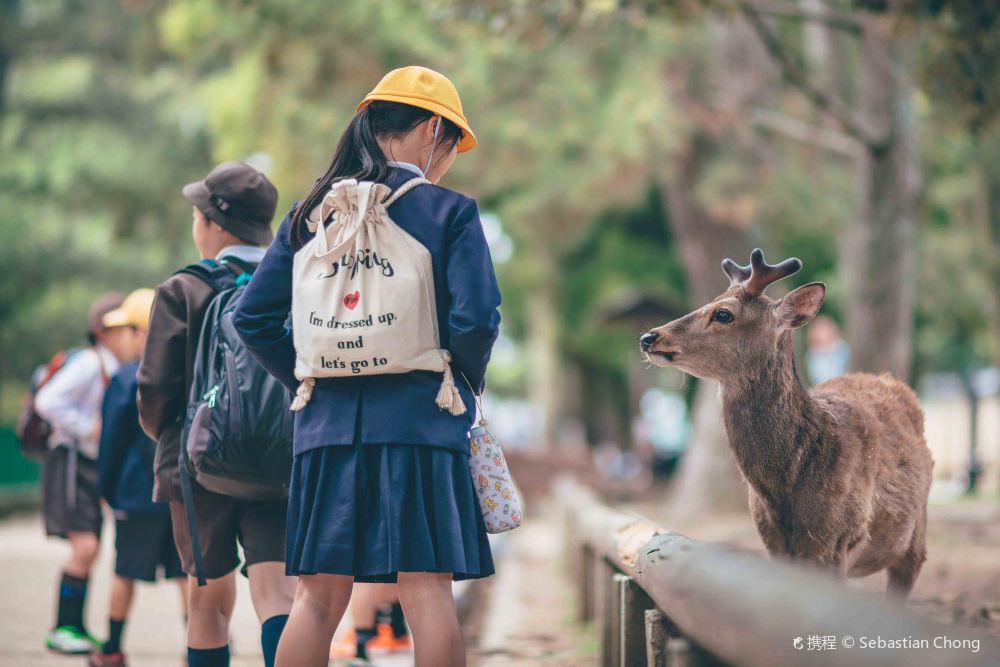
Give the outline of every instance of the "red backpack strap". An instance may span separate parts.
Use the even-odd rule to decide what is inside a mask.
[[[97,356],[99,365],[102,382],[105,388],[109,385],[111,379],[106,369],[103,358],[100,352],[96,346],[94,346],[91,348]]]

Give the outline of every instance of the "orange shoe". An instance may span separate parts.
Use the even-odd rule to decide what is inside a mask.
[[[390,652],[399,652],[412,650],[412,642],[408,634],[401,637],[395,637],[390,624],[386,623],[379,623],[377,626],[377,632],[376,637],[371,640],[366,644],[366,648],[370,650]]]
[[[357,648],[355,629],[352,627],[342,633],[339,637],[335,637],[331,645],[330,657],[335,658],[352,658],[356,656]]]

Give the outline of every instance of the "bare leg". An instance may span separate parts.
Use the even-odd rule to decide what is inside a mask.
[[[466,663],[465,651],[451,589],[452,574],[445,573],[400,572],[398,576],[398,586],[400,602],[411,628],[415,651],[415,667],[463,667]]]
[[[115,575],[112,581],[111,592],[109,607],[109,617],[114,620],[125,621],[128,617],[133,600],[135,584],[134,580]]]
[[[189,601],[187,633],[188,647],[198,649],[210,649],[227,645],[229,640],[229,626],[236,597],[234,572],[222,577],[208,580],[206,586],[198,586],[193,577],[189,578]]]
[[[326,667],[329,661],[330,644],[335,630],[350,600],[353,583],[353,577],[341,575],[318,574],[300,576],[296,590],[290,616],[281,637],[275,663],[276,667]]]
[[[264,562],[250,565],[247,571],[249,580],[250,594],[258,618],[262,623],[273,616],[290,614],[296,587],[296,579],[285,575],[285,566],[283,562]]]
[[[99,542],[97,534],[88,532],[68,532],[67,537],[71,547],[71,553],[69,559],[64,563],[63,571],[71,576],[83,579],[87,578],[98,554],[99,548]]]
[[[188,592],[189,590],[188,579],[184,577],[180,577],[175,580],[177,583],[181,601],[181,608],[182,614],[185,624],[187,623],[189,602],[188,604]]]

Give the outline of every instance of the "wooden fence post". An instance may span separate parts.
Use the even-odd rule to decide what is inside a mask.
[[[600,639],[600,664],[604,667],[614,667],[616,645],[614,644],[613,623],[614,610],[617,605],[616,587],[613,578],[615,571],[610,562],[605,557],[595,557],[594,562],[596,599],[598,606],[595,618],[598,628]]]
[[[578,615],[581,622],[586,623],[593,620],[595,611],[594,560],[594,549],[587,543],[580,546],[580,557],[579,586]]]
[[[645,667],[646,661],[645,611],[655,607],[654,602],[641,588],[632,577],[622,574],[619,583],[621,588],[620,597],[620,642],[619,659],[621,667]]]
[[[659,610],[654,608],[645,610],[644,617],[646,652],[646,661],[647,667],[675,667],[669,662],[668,649],[668,644],[670,637],[665,617]]]
[[[611,594],[610,599],[611,611],[609,619],[611,624],[611,639],[610,643],[611,653],[611,667],[622,667],[621,659],[622,633],[622,598],[623,584],[630,578],[614,570],[612,577]]]

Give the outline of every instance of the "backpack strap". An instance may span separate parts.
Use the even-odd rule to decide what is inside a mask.
[[[98,360],[100,370],[100,374],[103,386],[107,388],[110,383],[111,379],[110,375],[108,373],[102,356],[96,345],[91,347]]]
[[[65,471],[66,475],[65,484],[67,501],[70,510],[75,512],[77,507],[77,490],[78,486],[77,481],[79,458],[79,450],[74,441],[71,446],[67,446],[67,455]]]
[[[183,503],[185,510],[187,526],[192,553],[196,579],[199,586],[205,586],[206,582],[199,535],[197,529],[192,482],[182,452],[179,470]]]
[[[430,181],[422,177],[416,177],[404,183],[395,190],[391,194],[383,203],[384,207],[387,209],[396,202],[396,201],[415,187],[422,184],[430,184]]]
[[[228,258],[223,262],[219,262],[209,259],[202,260],[176,271],[174,275],[183,274],[193,275],[209,285],[217,293],[235,286],[237,275],[229,266],[234,258]]]

